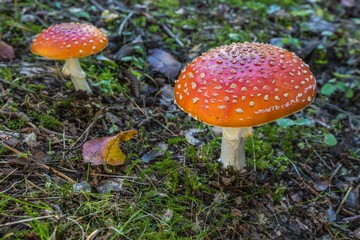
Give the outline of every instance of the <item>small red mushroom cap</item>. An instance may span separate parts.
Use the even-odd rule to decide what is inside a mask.
[[[97,53],[106,47],[108,43],[108,39],[103,32],[92,25],[85,23],[77,23],[72,22],[68,23],[64,23],[51,26],[36,36],[32,43],[31,50],[34,54],[40,55],[52,59],[57,59],[61,60],[73,58],[79,58],[88,56]]]
[[[313,102],[316,92],[316,81],[308,66],[297,56],[293,53],[279,47],[268,44],[258,43],[249,43],[245,42],[222,46],[211,50],[201,55],[186,66],[181,73],[175,84],[175,101],[180,108],[196,119],[211,125],[223,127],[250,127],[264,124],[281,118],[301,110]]]

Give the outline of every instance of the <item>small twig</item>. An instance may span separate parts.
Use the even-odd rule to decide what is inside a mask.
[[[354,235],[353,232],[347,229],[340,225],[335,223],[336,222],[332,222],[330,223],[331,225],[332,226],[348,234],[348,235],[352,235],[350,236]]]
[[[324,127],[328,129],[331,129],[331,126],[318,119],[315,119],[315,122]]]
[[[10,118],[17,118],[22,120],[26,122],[29,122],[30,120],[25,113],[21,112],[14,112],[0,111],[0,114],[2,114]]]
[[[128,9],[123,2],[120,2],[116,0],[112,0],[112,3],[116,5],[117,6],[116,9],[123,12],[127,12],[128,13],[132,11]]]
[[[346,216],[351,216],[352,217],[356,215],[356,214],[349,210],[343,207],[341,210],[343,214],[348,215]]]
[[[340,211],[348,196],[352,190],[353,188],[353,186],[350,186],[347,191],[344,197],[340,203],[338,208],[336,212],[336,214],[339,214]]]
[[[144,173],[145,177],[146,179],[147,177],[147,179],[150,183],[151,187],[152,186],[156,191],[157,189],[153,182],[152,181],[146,173]],[[141,172],[142,170],[138,165],[135,165]]]
[[[293,168],[298,176],[299,177],[301,177],[301,175],[298,168],[297,167],[293,161],[289,159],[286,155],[282,153],[281,155],[285,157],[287,161],[288,160],[290,162],[293,167]]]
[[[165,32],[177,42],[177,44],[181,46],[182,47],[184,47],[184,45],[180,39],[179,40],[178,36],[175,35],[167,25],[163,24],[161,24],[161,26]]]
[[[27,159],[32,160],[34,163],[42,168],[54,173],[55,174],[65,179],[72,184],[74,184],[77,182],[72,179],[59,171],[48,166],[44,164],[39,162],[35,159],[31,157],[26,156],[23,158]],[[22,153],[21,152],[14,148],[8,145],[2,141],[0,141],[1,144],[8,149],[18,155]]]
[[[45,169],[46,169],[51,172],[51,171],[55,174],[65,179],[72,184],[76,184],[76,181],[75,181],[69,177],[57,170],[46,165],[36,161],[36,160],[31,158],[31,160],[33,160],[36,164]]]
[[[95,230],[88,235],[86,239],[87,240],[92,240],[93,238],[101,229],[97,229]]]
[[[40,126],[39,129],[44,132],[48,134],[51,134],[56,135],[60,137],[64,137],[74,139],[78,137],[76,136],[71,136],[62,134],[64,133],[59,133],[48,129],[44,127]]]
[[[348,159],[358,161],[360,162],[360,159],[358,158],[353,157],[351,156],[347,156]]]
[[[72,222],[78,226],[80,228],[82,235],[81,239],[85,239],[85,233],[83,228],[79,222],[73,219],[72,218],[66,217],[66,219]]]
[[[135,179],[139,179],[139,177],[134,176],[130,176],[114,175],[104,174],[90,173],[92,176],[101,177],[117,178],[119,178],[123,180]]]
[[[0,90],[3,95],[5,91],[5,90],[1,83],[0,84]]]
[[[47,191],[43,189],[39,186],[35,184],[26,178],[25,180],[25,184],[29,184],[33,187],[37,189],[42,192],[46,195],[47,193]]]
[[[10,176],[16,171],[19,169],[17,168],[16,168],[13,170],[6,176],[4,178],[0,180],[0,184]]]
[[[330,180],[335,176],[342,166],[341,162],[340,164],[338,164],[337,168],[335,170],[331,176],[330,175]]]
[[[10,82],[0,78],[0,81],[6,84],[9,84],[10,86],[11,87],[16,88],[25,92],[31,93],[34,94],[38,94],[35,91],[28,89],[20,85],[17,85],[15,82],[19,80],[21,78],[16,78],[16,79]],[[46,98],[50,98],[46,96],[44,94],[42,97]]]
[[[134,104],[134,105],[136,108],[137,109],[145,116],[147,117],[147,115],[145,111],[134,101],[132,97],[131,97],[125,93],[123,93],[132,104]]]
[[[94,119],[85,130],[81,135],[69,148],[70,149],[75,149],[80,147],[87,139],[90,132],[90,130],[92,127],[96,122],[103,114],[104,112],[104,108],[101,108],[95,115]],[[82,139],[81,143],[77,146],[75,148],[75,146],[80,140],[81,139]]]
[[[295,166],[295,162],[294,164],[290,159],[290,162],[292,165],[295,171],[299,177],[301,177],[300,173],[296,165]]]
[[[106,9],[99,4],[96,0],[90,0],[90,2],[94,5],[102,12],[106,10]]]
[[[327,106],[332,109],[343,113],[347,115],[351,116],[359,120],[360,120],[360,116],[357,115],[348,111],[344,110],[337,106],[333,104],[327,103],[326,102],[326,106]]]
[[[319,153],[314,149],[313,150],[313,151],[315,154],[321,161],[329,170],[333,169],[333,168],[329,166]]]
[[[11,104],[11,100],[9,100],[11,99],[7,100],[5,104],[0,108],[0,112],[2,112],[6,107],[10,102]]]
[[[309,185],[300,177],[296,177],[297,182],[296,180],[295,183],[296,181],[299,186],[300,186],[300,188],[307,190],[316,196],[319,194],[316,190]],[[293,180],[295,180],[294,178]]]
[[[56,215],[51,215],[47,216],[35,217],[33,218],[25,219],[12,222],[9,222],[4,224],[0,224],[0,228],[3,227],[5,227],[17,224],[29,222],[37,220],[48,219],[48,218],[59,217]]]
[[[349,217],[341,219],[343,221],[356,221],[360,220],[360,215],[356,215],[356,216]]]
[[[121,36],[126,24],[129,20],[134,14],[134,12],[130,12],[125,18],[121,24],[120,25],[118,30],[118,34]]]

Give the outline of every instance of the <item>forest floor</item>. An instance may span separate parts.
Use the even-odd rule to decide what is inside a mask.
[[[70,1],[20,1],[2,0],[0,6],[0,39],[9,45],[0,55],[0,239],[352,239],[360,239],[360,26],[360,4],[354,0],[328,1],[323,0],[302,1],[278,0],[238,1],[187,0],[103,1],[98,0]],[[208,126],[189,117],[173,103],[173,85],[181,69],[189,62],[203,52],[220,45],[243,41],[269,43],[283,47],[295,53],[307,63],[317,79],[318,93],[311,107],[282,120],[256,127],[246,143],[248,167],[245,172],[223,169],[219,162],[221,138]],[[70,80],[61,73],[62,61],[47,60],[30,52],[31,40],[44,29],[54,24],[71,21],[91,23],[101,29],[109,38],[109,45],[100,53],[80,60],[93,93],[76,92]],[[123,165],[115,167],[104,165],[93,166],[83,162],[82,148],[85,142],[133,129],[138,132],[134,138],[119,145],[127,157]]]

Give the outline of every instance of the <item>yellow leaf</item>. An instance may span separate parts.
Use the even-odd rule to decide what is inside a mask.
[[[89,162],[93,165],[97,165],[105,163],[111,165],[121,165],[125,162],[126,156],[121,150],[119,146],[120,142],[127,141],[133,138],[137,134],[137,130],[129,130],[127,131],[121,132],[114,136],[95,139],[87,141],[83,146],[83,160],[85,163]]]

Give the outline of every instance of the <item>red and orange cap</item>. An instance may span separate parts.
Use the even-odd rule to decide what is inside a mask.
[[[175,101],[181,109],[188,113],[194,118],[211,125],[223,127],[250,127],[264,124],[297,112],[311,104],[316,94],[316,81],[308,66],[296,55],[284,49],[269,44],[245,42],[222,46],[211,50],[198,57],[185,67],[175,84]]]
[[[34,54],[38,54],[47,58],[63,60],[65,59],[85,57],[98,52],[105,48],[109,41],[103,32],[92,25],[85,23],[77,23],[72,22],[68,23],[64,23],[51,26],[36,36],[32,43],[31,50]]]

